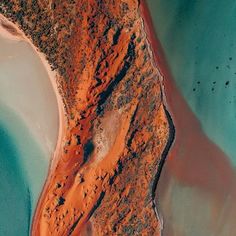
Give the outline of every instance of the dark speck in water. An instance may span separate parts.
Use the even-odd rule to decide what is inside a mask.
[[[227,85],[225,86],[229,85],[229,81],[226,81],[225,85]]]
[[[200,81],[197,81],[197,84],[200,84]]]
[[[230,62],[232,59],[232,57],[229,57]]]
[[[193,88],[193,91],[196,91],[196,88]]]
[[[213,84],[216,84],[216,81],[213,81]]]
[[[216,66],[217,71],[219,68],[219,66]]]

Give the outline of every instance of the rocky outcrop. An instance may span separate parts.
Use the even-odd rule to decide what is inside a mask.
[[[170,126],[162,98],[161,83],[162,79],[158,69],[155,65],[143,26],[143,21],[139,12],[139,0],[79,0],[65,0],[61,1],[51,0],[2,0],[0,4],[0,13],[18,25],[31,40],[38,49],[45,54],[53,70],[57,71],[60,77],[58,81],[58,89],[63,100],[66,113],[63,134],[63,142],[59,148],[53,167],[50,172],[36,212],[32,229],[32,235],[107,235],[159,235],[161,227],[153,200],[158,168],[164,157],[168,143]]]

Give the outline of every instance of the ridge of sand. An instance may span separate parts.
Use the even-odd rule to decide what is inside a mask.
[[[23,21],[18,14],[22,6],[15,1],[16,13],[6,5],[6,12],[34,39],[34,43],[43,50],[53,53],[47,56],[63,76],[59,89],[64,94],[63,99],[65,103],[68,122],[63,150],[59,152],[57,167],[48,180],[37,209],[32,230],[33,235],[68,235],[79,235],[89,220],[96,235],[113,234],[120,234],[124,235],[137,229],[140,234],[159,235],[161,230],[161,224],[157,217],[153,200],[156,180],[156,173],[165,153],[169,135],[169,124],[162,101],[161,78],[153,62],[153,57],[148,46],[147,38],[144,32],[142,20],[138,11],[140,1],[92,1],[84,1],[64,2],[52,8],[49,4],[39,4],[36,12],[28,6],[27,14]],[[31,26],[37,25],[37,29],[31,31]],[[49,15],[53,18],[52,22],[45,17]],[[65,8],[68,10],[64,21],[65,13]],[[55,28],[62,28],[59,33]],[[95,17],[98,24],[94,24]],[[146,224],[147,217],[150,221]]]

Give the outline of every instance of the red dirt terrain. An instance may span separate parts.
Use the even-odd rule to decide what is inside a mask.
[[[138,0],[66,0],[60,1],[34,0],[30,1],[10,0],[2,0],[0,4],[0,13],[16,24],[30,38],[32,42],[46,57],[51,66],[58,74],[58,89],[64,103],[65,117],[61,121],[63,142],[59,145],[35,214],[32,229],[32,235],[37,236],[58,235],[160,235],[161,225],[156,210],[154,201],[156,184],[163,161],[166,155],[173,137],[173,126],[163,103],[162,84],[162,77],[154,62],[153,56],[144,30],[143,21],[139,10],[140,4]]]

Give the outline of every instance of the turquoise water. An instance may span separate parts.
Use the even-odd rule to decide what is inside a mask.
[[[9,40],[0,36],[0,236],[25,236],[29,235],[31,223],[39,196],[46,178],[50,159],[55,148],[58,132],[58,111],[56,97],[51,83],[47,73],[39,57],[28,43],[23,41],[15,41]]]
[[[39,196],[46,178],[50,159],[55,148],[58,132],[58,111],[56,97],[51,83],[46,70],[37,54],[27,42],[8,40],[0,35],[0,236],[25,236],[29,235],[31,223]]]
[[[172,73],[177,85],[185,99],[199,120],[204,131],[210,139],[218,145],[229,157],[232,163],[236,165],[236,94],[236,3],[234,0],[227,0],[223,1],[213,0],[148,0],[148,2],[158,36],[164,49],[165,55]]]
[[[158,183],[157,196],[158,208],[164,223],[163,236],[236,236],[235,228],[236,208],[235,200],[236,196],[236,177],[235,173],[236,159],[236,46],[236,2],[232,0],[219,1],[215,0],[147,0],[158,37],[161,43],[170,69],[178,89],[193,112],[195,117],[190,112],[182,115],[182,111],[189,111],[181,106],[178,117],[181,117],[181,130],[176,129],[178,147],[174,146],[174,150],[184,150],[174,153],[170,152]],[[205,138],[201,130],[218,146],[215,146]],[[197,127],[190,127],[197,124],[195,116],[202,126],[202,130]],[[220,154],[218,147],[228,156]]]
[[[31,203],[30,194],[28,191],[28,184],[25,179],[20,170],[21,168],[19,161],[20,154],[16,151],[16,146],[13,141],[8,132],[5,128],[4,125],[0,125],[0,164],[1,168],[0,175],[1,182],[0,183],[1,192],[0,193],[0,201],[1,215],[5,217],[1,217],[1,222],[0,235],[17,235],[18,232],[21,235],[27,235],[29,227],[31,212]],[[9,227],[9,220],[13,226],[15,227]]]
[[[7,108],[0,106],[0,210],[0,235],[15,236],[19,235],[22,236],[29,235],[30,224],[37,201],[39,195],[45,178],[48,163],[46,162],[45,155],[40,146],[36,143],[35,139],[21,119],[13,112]]]

